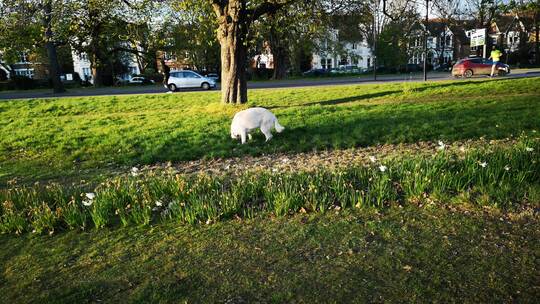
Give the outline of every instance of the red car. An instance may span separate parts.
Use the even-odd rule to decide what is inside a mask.
[[[452,71],[452,76],[457,77],[462,76],[466,78],[470,78],[474,75],[490,75],[493,62],[490,60],[482,58],[467,58],[459,61],[453,66]],[[507,65],[498,61],[497,65],[498,75],[503,76],[510,73],[510,69],[508,65]]]

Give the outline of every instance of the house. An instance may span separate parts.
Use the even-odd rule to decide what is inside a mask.
[[[312,69],[329,69],[347,66],[354,66],[363,69],[369,68],[372,64],[372,52],[365,39],[354,41],[340,41],[339,36],[339,30],[335,29],[328,29],[326,37],[317,40],[316,45],[316,49],[312,55],[312,61],[311,63]]]
[[[76,74],[77,72],[82,81],[87,81],[93,84],[91,65],[91,61],[90,61],[87,53],[79,53],[73,50],[72,51],[73,69]],[[122,63],[125,67],[126,71],[119,74],[115,75],[116,79],[123,80],[130,80],[132,76],[140,74],[140,70],[135,55],[130,53],[126,53],[121,57]]]
[[[535,50],[534,46],[536,38],[535,31],[534,18],[532,15],[524,13],[520,14],[515,13],[513,14],[506,14],[498,17],[491,25],[488,29],[488,31],[492,44],[498,46],[506,56],[503,59],[509,63],[533,63],[535,56]]]
[[[36,55],[27,51],[19,52],[17,59],[14,63],[9,64],[0,60],[0,80],[12,78],[14,76],[23,76],[34,79],[48,79],[48,70],[46,64],[39,62]]]
[[[274,69],[274,60],[269,43],[266,40],[263,44],[262,50],[261,50],[260,54],[255,55],[250,61],[250,67],[254,69]]]
[[[450,65],[462,58],[468,57],[470,52],[470,34],[468,37],[466,29],[469,27],[470,22],[466,21],[445,22],[440,19],[431,19],[426,26],[423,22],[417,21],[411,28],[408,35],[409,39],[408,51],[410,64],[422,64],[424,60],[424,34],[427,27],[427,63],[435,68],[445,64]]]

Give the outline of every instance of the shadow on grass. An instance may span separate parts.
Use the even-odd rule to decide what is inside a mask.
[[[367,94],[348,97],[336,99],[306,103],[299,105],[272,106],[265,107],[270,110],[277,109],[281,109],[295,107],[301,107],[317,105],[325,106],[332,105],[336,105],[353,102],[369,99],[375,98],[382,97],[393,94],[403,92],[399,90],[388,90],[390,91],[385,91]]]
[[[291,108],[294,107],[301,107],[317,105],[326,106],[337,105],[365,100],[370,99],[388,96],[399,93],[405,93],[405,90],[397,90],[394,88],[391,90],[387,90],[373,93],[354,96],[348,97],[308,103],[297,105],[286,105],[282,106],[278,105],[265,107],[270,110]],[[494,82],[504,82],[512,79],[497,79],[495,80],[476,81],[470,80],[458,82],[443,83],[431,84],[420,86],[415,86],[414,89],[415,92],[422,92],[426,91],[439,89],[444,88],[456,88],[466,86],[468,86],[472,83],[478,84],[478,85],[486,83],[487,81]]]
[[[318,117],[312,117],[309,112],[299,114],[291,110],[280,115],[280,121],[286,128],[282,134],[274,134],[274,138],[266,144],[259,131],[254,132],[254,140],[242,145],[228,137],[228,122],[224,122],[222,132],[209,134],[204,138],[190,138],[187,133],[171,139],[154,151],[146,151],[145,162],[190,160],[205,157],[233,157],[245,155],[257,155],[281,152],[303,152],[318,149],[334,148],[338,149],[373,145],[383,143],[408,143],[433,140],[463,140],[483,137],[492,138],[504,138],[522,131],[540,127],[540,121],[530,117],[538,117],[539,105],[532,104],[524,100],[479,103],[475,101],[458,103],[448,102],[435,105],[418,107],[418,105],[374,105],[367,108],[363,104],[341,109],[332,108],[315,113]],[[334,103],[347,102],[347,98],[342,100],[326,101]]]

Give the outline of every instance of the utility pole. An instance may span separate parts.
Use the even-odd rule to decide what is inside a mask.
[[[377,57],[376,52],[377,48],[377,20],[378,8],[379,0],[374,0],[375,7],[375,11],[373,15],[373,52],[372,56],[373,60],[373,75],[375,82],[377,79]]]
[[[426,8],[425,23],[424,42],[424,56],[423,69],[423,73],[424,81],[427,81],[427,59],[428,55],[427,51],[428,35],[428,20],[429,4],[429,0],[426,0]]]

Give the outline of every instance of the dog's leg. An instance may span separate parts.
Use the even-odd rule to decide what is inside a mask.
[[[242,130],[241,135],[240,133],[241,137],[241,143],[244,144],[246,143],[246,138],[247,130]]]
[[[263,125],[261,128],[261,132],[265,135],[266,139],[266,142],[270,140],[273,136],[270,130],[270,128],[267,128]]]

